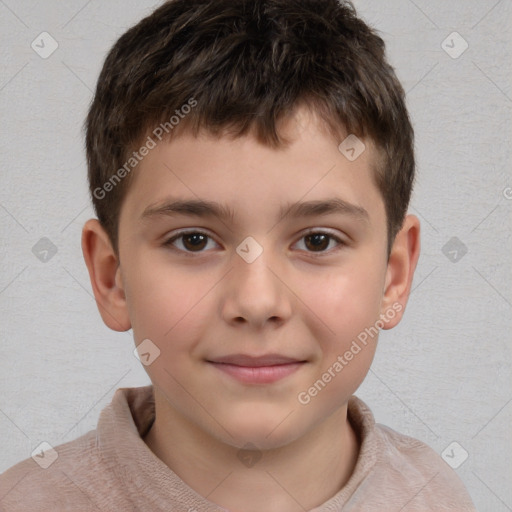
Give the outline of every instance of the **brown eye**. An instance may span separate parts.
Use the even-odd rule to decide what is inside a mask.
[[[165,242],[164,241],[164,246],[171,246],[184,253],[198,253],[205,252],[209,249],[213,248],[217,245],[213,238],[207,234],[202,232],[184,232],[177,234],[173,237]]]
[[[302,236],[294,246],[301,250],[315,256],[326,256],[341,248],[347,244],[343,240],[331,233],[323,231],[310,231]]]
[[[188,234],[183,236],[183,244],[186,249],[192,251],[198,251],[202,250],[206,246],[208,238],[207,236],[199,233]]]
[[[324,251],[329,245],[330,239],[333,238],[328,235],[318,233],[320,234],[307,235],[305,238],[306,242],[306,246],[309,250],[316,251]]]

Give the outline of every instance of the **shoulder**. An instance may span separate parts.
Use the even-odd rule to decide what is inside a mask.
[[[63,511],[80,510],[85,512],[97,510],[94,504],[89,500],[87,491],[84,487],[84,480],[88,480],[97,465],[99,455],[96,449],[96,436],[94,430],[74,440],[44,451],[15,465],[0,475],[0,510],[8,512],[55,510]]]
[[[379,459],[379,464],[382,468],[381,473],[389,472],[387,480],[395,481],[394,485],[402,487],[406,486],[411,490],[409,506],[411,510],[424,510],[426,506],[434,507],[438,510],[461,511],[476,511],[467,491],[456,472],[445,462],[437,452],[420,440],[401,434],[386,426],[376,424],[376,430],[382,442],[382,449]]]
[[[364,500],[367,504],[367,510],[376,510],[384,505],[392,503],[405,512],[434,510],[439,511],[475,512],[475,508],[467,491],[457,474],[435,451],[422,441],[399,433],[389,427],[375,423],[368,407],[358,399],[359,412],[365,419],[362,455],[372,453],[373,460],[358,491],[368,493]]]
[[[139,474],[137,467],[152,465],[162,471],[163,463],[159,463],[141,439],[141,433],[147,430],[154,415],[154,404],[151,386],[137,388],[121,388],[116,391],[112,400],[101,412],[96,429],[70,442],[51,448],[17,464],[0,475],[0,511],[5,512],[40,511],[57,510],[61,512],[90,512],[133,509],[131,499],[139,499],[139,490],[134,488],[133,481],[143,480],[142,486],[147,484]]]

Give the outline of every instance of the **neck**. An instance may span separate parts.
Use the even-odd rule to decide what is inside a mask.
[[[317,507],[332,497],[346,484],[355,466],[359,449],[358,439],[347,417],[347,406],[342,407],[304,436],[283,447],[262,452],[254,451],[243,452],[238,448],[226,444],[188,422],[175,411],[170,409],[168,403],[155,391],[156,416],[152,427],[144,439],[149,448],[190,487],[210,501],[233,512],[261,512],[301,512]]]

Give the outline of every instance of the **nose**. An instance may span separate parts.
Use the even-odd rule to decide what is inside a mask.
[[[262,254],[254,261],[249,263],[237,254],[234,257],[234,266],[224,285],[222,297],[222,315],[225,321],[232,325],[241,325],[261,329],[268,324],[281,325],[290,318],[292,310],[291,297],[292,293],[286,284],[286,279],[276,260],[271,261],[268,252],[264,250]]]

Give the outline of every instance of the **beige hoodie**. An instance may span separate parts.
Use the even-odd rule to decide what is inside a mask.
[[[32,458],[21,462],[0,475],[0,512],[38,511],[95,512],[121,511],[227,512],[198,494],[185,483],[148,448],[142,439],[151,426],[154,418],[154,400],[151,386],[138,388],[123,388],[117,390],[111,403],[101,413],[96,430],[91,431],[75,440],[55,447],[58,457],[47,469],[42,469]],[[441,511],[476,512],[468,494],[455,472],[430,448],[422,442],[400,434],[384,426],[377,425],[369,408],[359,398],[353,397],[349,400],[348,416],[361,441],[360,453],[353,473],[346,485],[335,496],[310,512],[411,512]],[[49,463],[53,454],[49,452],[46,456]]]

